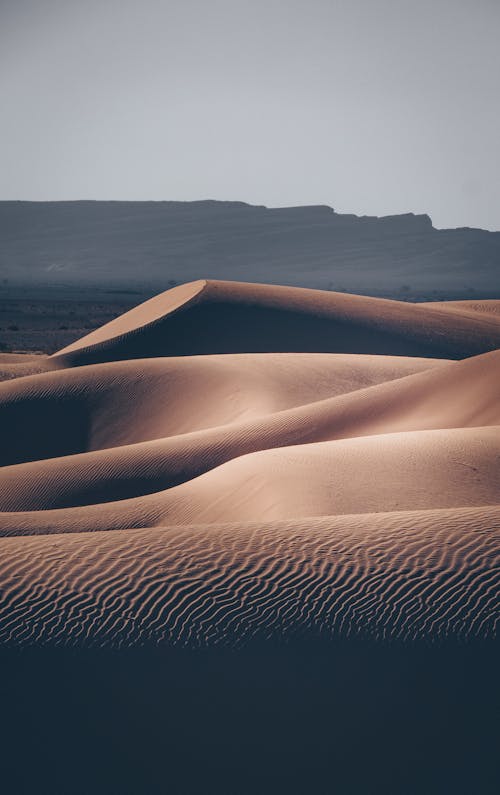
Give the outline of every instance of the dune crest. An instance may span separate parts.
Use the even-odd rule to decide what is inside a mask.
[[[451,313],[442,307],[303,288],[210,280],[204,280],[172,288],[70,345],[52,356],[54,366],[70,366],[136,358],[220,353],[267,352],[330,352],[422,356],[436,358],[463,358],[500,347],[500,318],[493,314]]]
[[[164,292],[49,357],[2,357],[0,392],[0,570],[6,595],[0,619],[0,640],[9,644],[48,642],[117,645],[151,642],[238,645],[254,635],[316,630],[335,635],[351,632],[402,638],[493,637],[499,618],[493,595],[498,588],[500,436],[500,319],[495,302],[448,302],[422,305],[298,288],[200,280]]]

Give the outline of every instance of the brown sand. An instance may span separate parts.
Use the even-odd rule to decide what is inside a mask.
[[[7,643],[51,642],[126,645],[147,640],[200,644],[222,642],[237,645],[254,634],[317,629],[335,635],[361,631],[376,637],[492,637],[497,627],[500,424],[500,315],[476,301],[420,305],[295,288],[199,281],[167,291],[37,364],[44,372],[29,374],[32,361],[0,361],[5,380],[0,386],[0,555],[4,594],[0,638]]]
[[[413,304],[383,299],[301,288],[207,280],[201,280],[174,288],[142,304],[65,348],[53,357],[54,365],[77,365],[153,356],[251,352],[335,352],[422,356],[442,358],[463,358],[500,347],[500,319],[491,313],[471,316],[469,311],[452,313],[437,304]]]
[[[477,312],[497,315],[500,314],[500,300],[494,299],[488,299],[486,300],[478,301],[470,300],[450,301],[438,302],[422,303],[421,306],[433,307],[438,309],[451,310],[462,313],[467,312]]]

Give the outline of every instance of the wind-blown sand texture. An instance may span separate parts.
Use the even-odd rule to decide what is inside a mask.
[[[296,288],[202,280],[176,287],[140,305],[50,357],[2,357],[0,392],[0,641],[10,646],[39,644],[127,646],[147,642],[188,646],[241,645],[251,638],[292,637],[311,632],[323,636],[413,639],[492,638],[497,632],[500,539],[500,315],[491,301],[416,304]]]

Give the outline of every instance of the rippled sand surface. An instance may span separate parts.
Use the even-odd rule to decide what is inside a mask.
[[[495,302],[455,302],[423,305],[295,288],[225,282],[201,281],[173,288],[116,319],[51,357],[2,357],[0,392],[0,643],[7,647],[32,645],[130,647],[147,644],[181,647],[243,646],[252,639],[316,637],[390,639],[404,642],[495,638],[498,628],[500,497],[500,319]]]

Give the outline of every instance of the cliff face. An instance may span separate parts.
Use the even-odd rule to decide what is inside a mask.
[[[78,201],[74,202],[0,202],[0,279],[9,283],[143,285],[164,287],[170,280],[185,281],[202,277],[295,284],[336,289],[394,292],[400,289],[459,291],[475,289],[491,295],[498,288],[500,265],[500,233],[474,229],[435,230],[428,215],[409,214],[381,217],[340,214],[325,205],[274,209],[237,202],[106,202]]]

